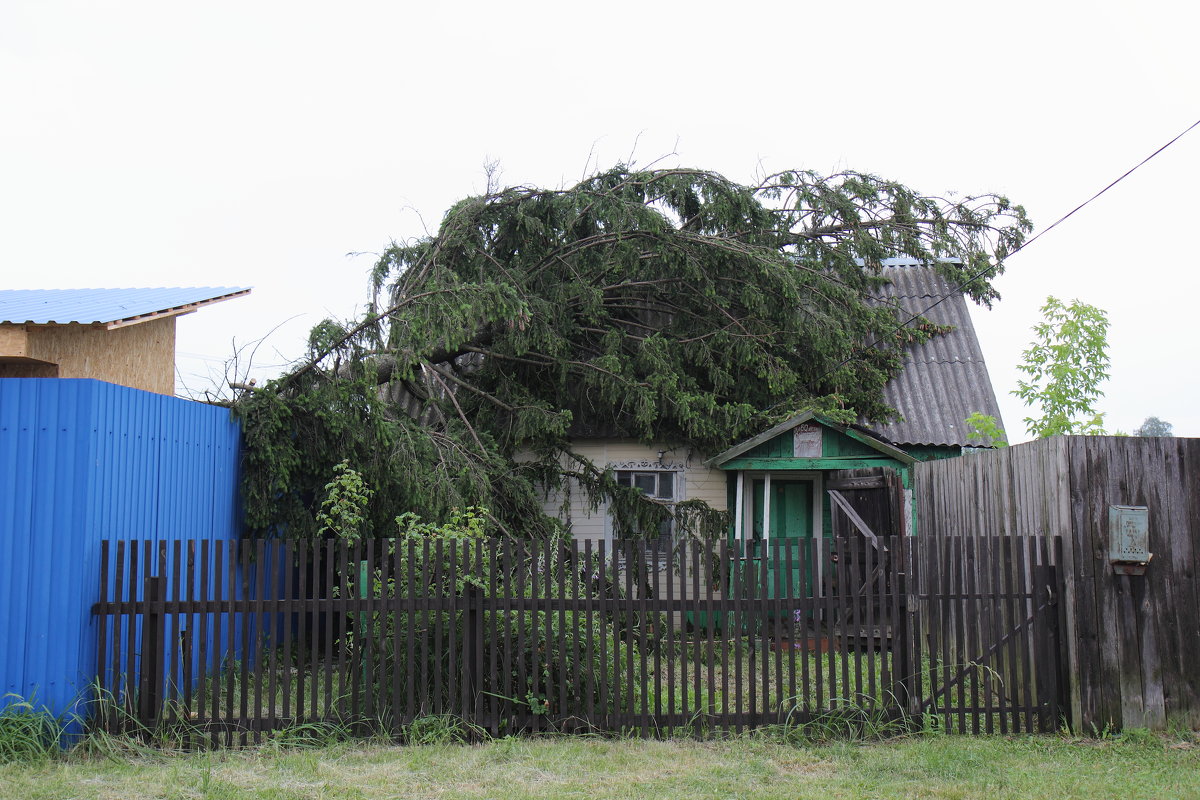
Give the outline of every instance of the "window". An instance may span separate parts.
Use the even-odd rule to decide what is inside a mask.
[[[676,489],[676,472],[661,470],[617,470],[615,474],[618,485],[636,489],[649,497],[665,501],[677,500]],[[660,525],[657,537],[661,553],[666,551],[673,545],[673,519],[666,519]],[[614,525],[614,539],[634,539],[645,540],[648,547],[652,546],[654,538],[642,535],[631,535],[620,530],[620,526]],[[667,503],[667,507],[673,512],[674,508],[673,503]]]
[[[622,486],[637,488],[650,497],[672,501],[675,497],[674,491],[675,473],[667,471],[644,471],[618,470],[616,474],[617,483]]]

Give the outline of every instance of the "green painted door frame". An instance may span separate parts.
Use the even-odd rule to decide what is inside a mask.
[[[773,471],[739,473],[735,493],[735,523],[731,535],[731,541],[744,540],[747,544],[747,555],[755,559],[767,558],[770,597],[796,596],[812,584],[811,564],[797,553],[793,557],[790,571],[787,557],[774,557],[780,551],[772,547],[772,542],[806,542],[821,530],[822,518],[820,492],[824,477],[818,472]]]

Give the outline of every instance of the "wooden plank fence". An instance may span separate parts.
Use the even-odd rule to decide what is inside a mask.
[[[921,541],[1015,536],[1061,542],[1061,556],[1056,556],[1064,584],[1059,625],[1071,681],[1068,720],[1073,729],[1088,733],[1132,727],[1163,729],[1172,724],[1194,728],[1200,726],[1200,684],[1194,666],[1200,659],[1200,528],[1200,439],[1070,436],[1035,441],[968,457],[916,464],[914,468],[915,501]],[[1148,524],[1151,560],[1143,575],[1120,574],[1109,561],[1110,506],[1143,506]],[[961,542],[954,547],[979,547]]]
[[[189,746],[244,745],[303,726],[334,725],[350,733],[397,735],[422,716],[451,715],[478,732],[623,731],[648,736],[781,725],[876,726],[934,725],[960,732],[1043,730],[1057,728],[1062,685],[1058,656],[1056,550],[1009,537],[983,545],[926,545],[906,537],[881,537],[877,547],[852,536],[762,543],[682,543],[660,552],[658,543],[522,542],[489,539],[431,540],[180,542],[105,542],[102,555],[97,670],[102,697],[93,723],[105,729],[171,738]]]

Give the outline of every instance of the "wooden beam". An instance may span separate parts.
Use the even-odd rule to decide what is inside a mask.
[[[738,472],[736,481],[735,510],[734,529],[735,539],[740,540],[744,538],[744,524],[743,522],[745,513],[744,504],[744,473]]]
[[[719,465],[721,470],[840,470],[861,469],[877,467],[889,467],[894,469],[905,465],[895,459],[884,457],[857,457],[792,458],[751,458],[735,459]]]
[[[874,437],[850,427],[840,429],[846,436],[878,451],[902,463],[909,464],[915,463],[916,459],[904,451],[881,441]]]
[[[770,538],[771,489],[772,491],[771,477],[771,473],[768,472],[765,477],[764,484],[764,497],[762,506],[763,518],[763,539],[764,543],[769,542]]]
[[[828,494],[832,502],[840,508],[851,522],[869,541],[878,552],[881,548],[878,537],[839,491],[830,489]],[[884,546],[883,551],[888,550]]]

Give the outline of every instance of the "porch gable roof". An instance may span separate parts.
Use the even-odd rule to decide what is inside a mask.
[[[724,469],[735,469],[739,467],[731,463],[760,446],[791,431],[799,425],[810,422],[857,442],[878,453],[880,457],[893,460],[907,465],[917,461],[914,457],[864,430],[853,426],[841,425],[818,415],[811,411],[803,411],[763,432],[724,451],[705,462],[707,466]],[[794,456],[777,459],[788,468],[804,468],[806,463],[814,469],[829,468],[826,463],[832,459],[822,454],[812,458],[798,457]],[[857,461],[872,457],[860,455],[850,460]],[[846,468],[855,468],[848,464]]]

